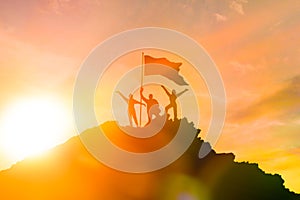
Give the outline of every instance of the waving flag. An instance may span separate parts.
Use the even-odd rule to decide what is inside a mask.
[[[180,66],[183,64],[181,63],[172,62],[164,58],[154,58],[148,55],[145,55],[144,57],[145,65],[144,70],[144,74],[145,76],[150,75],[160,75],[165,77],[171,80],[177,84],[180,85],[188,85],[185,81],[183,77],[179,74]]]

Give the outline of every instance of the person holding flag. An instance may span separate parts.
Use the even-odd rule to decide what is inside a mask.
[[[150,111],[151,108],[155,108],[156,109],[159,104],[157,100],[153,98],[153,94],[149,94],[149,98],[147,100],[143,94],[143,87],[141,87],[140,92],[141,99],[146,103],[147,110],[148,122],[147,121],[146,126],[150,123],[152,119],[152,115]],[[156,110],[155,112],[151,112],[153,113],[157,113]]]
[[[162,76],[172,81],[178,85],[188,85],[188,84],[180,74],[180,66],[183,64],[180,62],[174,62],[170,61],[166,58],[163,57],[159,58],[155,58],[151,56],[147,55],[145,55],[142,51],[142,59],[141,82],[141,86],[140,93],[141,97],[140,102],[145,101],[147,105],[148,122],[147,125],[151,122],[151,117],[150,110],[153,105],[158,104],[158,102],[154,99],[152,94],[149,95],[149,99],[145,98],[142,93],[143,92],[143,88],[144,76],[146,76],[157,75]],[[177,95],[175,90],[171,93],[169,92],[164,88],[170,100],[170,104],[166,107],[166,111],[168,111],[168,109],[173,108],[174,114],[174,120],[177,119],[177,108],[176,99],[185,92],[187,91],[187,89],[182,92],[178,94]],[[140,122],[141,124],[142,110],[142,105],[140,108]]]
[[[131,128],[133,126],[132,123],[132,117],[135,123],[137,127],[138,126],[138,122],[137,120],[136,113],[134,105],[137,104],[139,104],[145,106],[145,104],[134,99],[132,94],[129,94],[129,98],[125,97],[120,91],[115,92],[117,93],[127,102],[128,106],[128,115]]]

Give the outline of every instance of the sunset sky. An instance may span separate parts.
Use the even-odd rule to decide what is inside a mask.
[[[264,0],[260,1],[248,0],[193,0],[171,1],[131,1],[73,0],[47,0],[7,1],[1,0],[0,13],[0,72],[1,88],[0,111],[0,139],[0,169],[7,169],[19,157],[11,157],[11,153],[3,141],[7,133],[5,128],[10,123],[16,126],[23,126],[16,121],[8,121],[11,113],[21,105],[28,107],[27,101],[31,102],[38,99],[47,106],[61,109],[52,115],[63,116],[64,123],[51,144],[47,144],[50,148],[65,141],[76,134],[72,122],[72,95],[76,76],[82,63],[92,49],[110,36],[129,29],[151,26],[173,29],[188,35],[204,47],[218,67],[223,79],[227,97],[227,116],[223,132],[215,148],[219,152],[233,152],[236,156],[236,161],[246,161],[258,163],[261,168],[268,173],[278,173],[284,178],[286,187],[293,191],[300,193],[300,179],[294,177],[300,177],[300,39],[300,2],[296,0]],[[45,123],[43,134],[52,128]],[[182,74],[187,74],[186,79],[192,79],[182,67]],[[30,133],[23,131],[25,135]]]

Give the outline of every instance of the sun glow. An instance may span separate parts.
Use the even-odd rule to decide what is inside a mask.
[[[70,126],[70,118],[63,104],[55,99],[49,98],[37,98],[31,99],[21,100],[11,105],[4,114],[1,120],[1,139],[0,143],[7,155],[11,159],[20,160],[28,156],[38,154],[60,143],[65,136]]]

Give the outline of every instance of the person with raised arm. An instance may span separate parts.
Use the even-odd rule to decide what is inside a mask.
[[[132,117],[133,119],[135,124],[138,128],[138,123],[135,109],[134,105],[136,104],[140,104],[145,106],[145,104],[134,99],[132,94],[129,94],[128,98],[119,91],[115,92],[117,93],[127,102],[128,106],[128,114],[130,125],[130,126],[134,126],[132,124]]]
[[[172,92],[170,92],[164,87],[166,86],[161,85],[161,86],[168,96],[169,98],[170,103],[165,107],[165,112],[168,113],[168,110],[171,108],[173,108],[174,120],[175,120],[179,119],[177,117],[177,106],[176,99],[181,96],[181,95],[187,91],[189,90],[187,89],[186,89],[179,93],[176,93],[176,92],[173,88]]]

